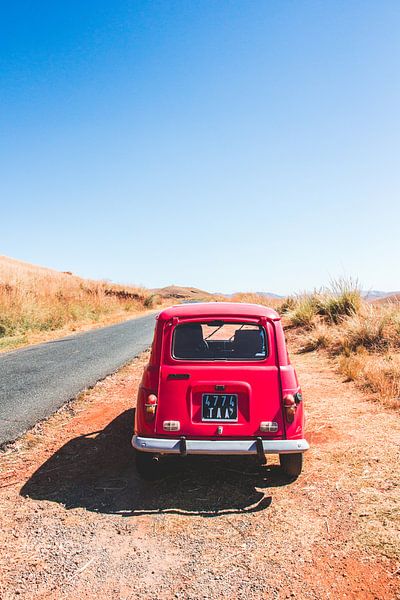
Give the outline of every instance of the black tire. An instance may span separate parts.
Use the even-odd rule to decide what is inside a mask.
[[[292,478],[297,478],[301,474],[303,462],[303,453],[295,453],[291,454],[279,454],[280,464],[282,469],[286,475]]]
[[[162,460],[157,454],[139,451],[137,449],[135,452],[136,464],[136,468],[138,473],[142,479],[150,481],[158,479],[162,476]]]

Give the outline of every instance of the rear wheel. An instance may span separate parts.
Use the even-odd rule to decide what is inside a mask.
[[[303,461],[303,453],[294,453],[292,454],[279,454],[281,468],[288,477],[297,478],[301,474]]]
[[[160,478],[162,474],[162,461],[158,455],[153,453],[138,451],[137,449],[135,452],[136,463],[136,467],[137,471],[141,478],[148,480],[154,480]]]

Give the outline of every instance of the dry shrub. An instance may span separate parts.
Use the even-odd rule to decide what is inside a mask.
[[[160,299],[159,295],[155,294],[149,294],[144,298],[143,303],[144,307],[149,309],[154,308],[158,304],[160,303]]]
[[[339,366],[340,370],[349,380],[353,380],[377,393],[384,399],[386,403],[394,407],[400,407],[400,354],[386,353],[380,355],[370,354],[364,350],[353,353],[349,355],[341,355],[339,362]]]
[[[291,312],[292,311],[296,308],[297,304],[297,298],[293,296],[288,296],[278,305],[277,309],[280,314],[284,315]]]
[[[356,281],[349,279],[332,281],[328,289],[288,298],[280,305],[279,310],[290,324],[303,329],[300,335],[302,345],[300,351],[305,352],[323,348],[339,359],[339,370],[349,379],[380,394],[385,403],[394,406],[400,406],[400,304],[395,302],[382,304],[373,304],[363,301]]]
[[[337,338],[334,330],[323,322],[320,321],[313,324],[313,327],[308,330],[305,336],[303,336],[303,344],[301,348],[301,352],[308,352],[320,349],[330,349],[337,344]]]
[[[339,349],[345,352],[354,352],[359,348],[363,348],[371,352],[377,352],[391,348],[395,348],[399,346],[400,342],[399,330],[400,316],[400,310],[398,306],[376,306],[364,303],[361,310],[358,314],[343,321],[338,328],[340,335],[340,340]]]
[[[149,303],[150,292],[142,288],[112,285],[105,282],[86,280],[68,273],[62,273],[48,269],[27,264],[0,256],[0,339],[4,348],[10,344],[10,337],[23,336],[28,332],[58,329],[73,323],[98,321],[102,316],[124,310],[137,312],[155,303],[155,297]]]
[[[292,325],[309,329],[314,326],[315,319],[318,313],[317,306],[317,297],[314,293],[310,295],[299,296],[296,301],[295,307],[287,313],[288,318]]]
[[[350,278],[346,279],[342,279],[332,280],[328,289],[321,293],[316,298],[316,308],[319,315],[326,318],[326,320],[336,324],[340,323],[344,317],[352,316],[358,314],[362,304],[361,292],[357,281]]]
[[[400,343],[399,329],[400,317],[400,305],[371,305],[365,304],[358,315],[348,319],[342,324],[338,348],[341,352],[339,363],[339,369],[350,379],[379,393],[386,403],[392,406],[400,406],[400,355],[398,351]]]
[[[338,324],[346,317],[358,314],[362,304],[361,295],[357,281],[350,279],[333,280],[328,288],[308,294],[307,293],[286,299],[279,307],[279,311],[286,314],[292,325],[299,327],[312,328],[320,317],[328,323]]]

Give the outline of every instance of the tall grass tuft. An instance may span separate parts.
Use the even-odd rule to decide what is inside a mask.
[[[297,304],[297,298],[293,296],[289,296],[283,300],[278,306],[277,308],[278,312],[282,315],[289,313],[295,309]]]
[[[318,313],[318,305],[319,299],[316,293],[312,294],[306,294],[297,297],[293,308],[287,311],[287,317],[293,326],[302,327],[309,329],[313,326],[316,317]]]
[[[343,279],[332,280],[328,289],[324,292],[319,294],[317,301],[317,310],[318,314],[324,317],[328,320],[336,324],[340,322],[343,317],[355,315],[359,312],[362,304],[361,294],[358,282],[352,279]]]
[[[292,325],[301,327],[312,328],[315,324],[319,316],[327,322],[338,324],[345,317],[356,315],[359,311],[362,304],[362,300],[361,295],[357,281],[350,279],[339,279],[332,281],[329,287],[322,290],[307,294],[303,294],[286,299],[279,307],[279,311],[287,316]]]

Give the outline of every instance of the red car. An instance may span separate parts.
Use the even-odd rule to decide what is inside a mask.
[[[132,444],[136,451],[136,463],[139,474],[145,478],[157,477],[164,455],[172,454],[235,455],[255,455],[261,463],[265,463],[265,454],[279,454],[281,467],[289,477],[298,477],[302,468],[302,454],[310,447],[304,437],[304,416],[302,395],[295,370],[289,361],[280,315],[270,308],[254,304],[209,302],[205,303],[178,305],[162,311],[157,318],[150,359],[143,375],[138,394],[134,433]]]

